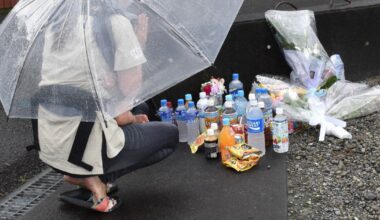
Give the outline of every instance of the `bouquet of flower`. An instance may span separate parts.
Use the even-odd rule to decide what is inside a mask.
[[[226,91],[225,84],[224,86],[225,80],[222,78],[216,78],[212,77],[210,81],[206,82],[201,85],[201,91],[206,93],[207,96],[215,96],[219,94],[224,94]]]
[[[352,138],[351,134],[345,130],[346,124],[345,120],[364,116],[380,110],[380,85],[372,88],[365,84],[339,80],[326,89],[314,90],[307,90],[297,85],[288,84],[288,86],[282,87],[280,95],[276,99],[282,100],[277,106],[281,106],[288,117],[293,120],[306,122],[313,126],[321,125],[319,140],[322,141],[325,139],[325,135],[333,135],[341,139]],[[256,77],[261,86],[267,88],[271,94],[278,93],[277,85],[286,85],[286,82],[281,82],[278,80],[273,80],[271,77],[257,76]]]
[[[318,38],[316,28],[314,13],[311,11],[306,10],[296,11],[284,11],[270,10],[265,13],[265,16],[269,24],[279,45],[283,50],[284,55],[287,62],[293,71],[291,74],[291,82],[294,84],[299,84],[308,89],[317,89],[329,82],[342,78],[338,75],[334,65]]]

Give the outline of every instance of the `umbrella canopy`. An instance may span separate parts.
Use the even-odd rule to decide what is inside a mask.
[[[64,116],[82,115],[82,121],[94,121],[98,111],[105,117],[114,117],[122,113],[209,66],[214,62],[243,1],[243,0],[194,0],[188,1],[172,0],[24,0],[19,2],[0,26],[0,98],[5,111],[9,117],[28,118],[40,118],[44,116],[37,113],[40,105]]]

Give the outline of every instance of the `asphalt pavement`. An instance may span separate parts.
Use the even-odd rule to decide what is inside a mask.
[[[206,160],[204,155],[200,153],[192,155],[188,146],[183,144],[179,146],[176,152],[164,161],[144,169],[138,170],[121,178],[117,182],[120,188],[117,195],[125,201],[119,209],[109,214],[103,214],[64,203],[58,200],[59,193],[74,188],[66,183],[56,192],[43,201],[29,213],[25,215],[23,219],[30,220],[34,219],[38,220],[49,219],[61,220],[72,219],[127,219],[131,220],[146,219],[163,219],[167,220],[176,219],[186,220],[191,219],[216,219],[220,220],[239,219],[287,219],[287,156],[269,151],[259,164],[250,170],[239,174],[232,169],[222,166],[219,160]]]

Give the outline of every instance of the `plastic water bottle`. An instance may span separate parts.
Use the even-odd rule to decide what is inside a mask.
[[[262,112],[258,106],[257,105],[257,101],[255,100],[250,101],[250,102],[248,110],[246,114],[247,119],[248,135],[247,140],[248,138],[248,143],[249,145],[257,148],[261,151],[261,155],[259,156],[264,156],[266,151],[265,146],[264,125],[264,117]]]
[[[175,115],[175,110],[174,112],[172,102],[168,101],[167,104],[167,106],[169,110],[172,117],[172,122],[174,125],[178,125],[176,124]]]
[[[235,98],[237,96],[238,90],[243,90],[243,84],[239,79],[239,74],[237,73],[233,73],[232,78],[234,79],[230,82],[229,87],[229,93]]]
[[[191,101],[188,103],[188,107],[189,107],[186,113],[186,117],[187,135],[187,141],[190,146],[195,140],[196,140],[199,135],[199,124],[197,116],[197,110],[193,101]]]
[[[256,101],[256,102],[256,105],[257,103],[256,95],[254,93],[250,93],[249,96],[248,101],[246,107],[246,113],[247,113],[249,108],[251,105],[251,104],[255,103],[255,102],[252,101]]]
[[[233,125],[238,123],[238,119],[236,110],[233,107],[231,102],[226,102],[225,104],[225,108],[223,112],[222,117],[224,120],[225,118],[229,119],[230,123],[230,125]]]
[[[182,142],[187,142],[187,134],[186,115],[186,108],[184,104],[184,100],[183,99],[179,99],[178,101],[178,105],[176,111],[176,120],[178,125],[179,133],[179,141]]]
[[[344,64],[339,54],[335,54],[330,57],[332,58],[330,58],[334,66],[337,78],[341,80],[345,80],[345,73]]]
[[[248,112],[248,110],[252,103],[257,103],[257,102],[255,93],[250,93],[248,98],[249,102],[248,100],[246,107],[246,112]],[[245,114],[242,118],[240,123],[245,125],[244,128],[245,139],[247,142],[248,138],[248,129],[246,113]],[[254,102],[255,100],[256,102]]]
[[[211,125],[210,129],[213,129],[214,130],[214,134],[218,137],[219,137],[219,133],[220,133],[219,131],[219,127],[217,123],[211,123]],[[217,148],[217,153],[219,153],[219,148]]]
[[[190,94],[186,94],[185,97],[185,105],[186,109],[188,109],[188,105],[191,100],[192,102],[192,95]]]
[[[226,108],[226,105],[227,103],[231,103],[232,106],[236,105],[235,104],[233,97],[230,93],[229,95],[226,95],[225,98],[224,108]]]
[[[253,82],[252,85],[251,89],[250,94],[256,94],[256,89],[259,88],[260,88],[258,84],[255,82]]]
[[[197,103],[198,114],[199,120],[199,129],[201,133],[205,132],[206,130],[205,120],[205,116],[204,112],[207,107],[208,100],[207,99],[206,94],[205,92],[201,92],[200,94],[199,92],[199,97],[200,97],[199,101]]]
[[[263,93],[264,93],[262,88],[256,88],[255,93],[256,98],[258,101]]]
[[[219,133],[219,127],[217,123],[212,123],[210,128],[214,130],[215,133],[218,137]]]
[[[173,123],[172,114],[170,110],[167,106],[167,101],[168,100],[164,99],[162,100],[161,101],[161,107],[159,109],[159,114],[161,121],[169,123]]]
[[[273,118],[273,113],[272,106],[273,104],[271,96],[268,94],[268,90],[266,89],[261,89],[261,93],[260,97],[258,101],[261,102],[261,100],[264,104],[264,107],[263,112],[265,124],[265,137],[266,147],[268,147],[272,146],[272,140],[271,125]]]
[[[248,102],[246,98],[244,96],[244,91],[239,89],[237,97],[235,100],[235,107],[237,114],[237,115],[239,119],[245,116],[246,112],[246,107]]]
[[[283,113],[283,109],[281,108],[277,108],[276,111],[276,116],[273,121],[272,123],[273,143],[273,148],[275,152],[279,153],[283,153],[288,152],[289,146],[289,139],[288,122],[287,118]]]

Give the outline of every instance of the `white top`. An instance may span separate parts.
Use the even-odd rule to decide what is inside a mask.
[[[103,118],[97,111],[97,117],[91,132],[82,161],[94,167],[91,172],[67,161],[81,120],[81,116],[64,117],[55,113],[40,105],[38,112],[39,116],[38,125],[38,135],[40,146],[40,156],[41,160],[53,167],[72,174],[81,175],[93,175],[104,174],[101,151],[102,145],[102,131],[105,134],[107,146],[107,156],[110,158],[117,156],[124,146],[125,142],[125,137],[122,129],[119,127],[114,119],[107,117],[107,128],[104,124]],[[87,91],[91,91],[91,81],[89,77],[87,56],[85,54],[85,46],[82,26],[83,22],[82,17],[80,17],[75,27],[77,30],[73,31],[69,39],[64,42],[60,48],[57,44],[53,29],[51,26],[46,30],[40,86],[53,85],[67,85],[83,89]],[[112,31],[115,47],[115,56],[113,70],[116,71],[126,70],[144,63],[146,60],[143,54],[132,26],[128,19],[120,15],[113,15],[110,19],[112,27]],[[92,45],[88,48],[90,59],[96,60],[95,64],[95,78],[102,74],[109,74],[109,68],[102,56],[101,51],[96,46],[95,38],[91,33],[88,37],[88,45]],[[94,21],[89,17],[89,25]],[[54,106],[54,108],[59,108],[59,106]],[[66,106],[63,108],[70,108]]]

